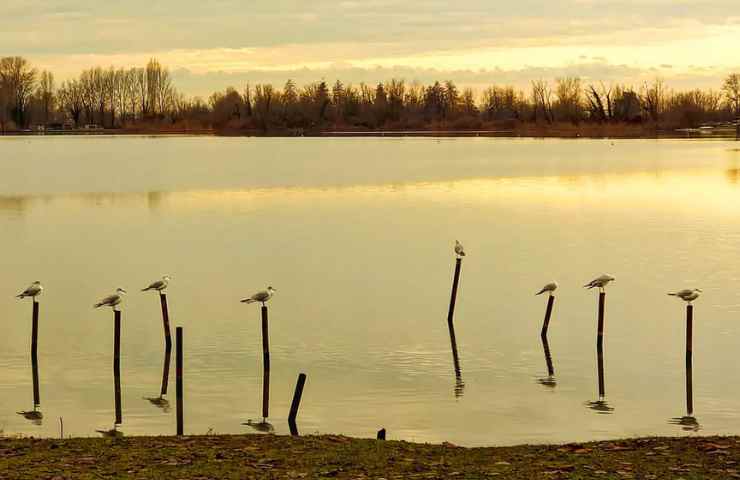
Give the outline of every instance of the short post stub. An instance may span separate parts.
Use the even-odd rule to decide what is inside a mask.
[[[295,421],[299,409],[303,391],[305,385],[306,379],[306,374],[300,373],[298,377],[290,409],[289,416],[289,421]]]
[[[377,440],[386,440],[386,430],[384,427],[377,432]]]

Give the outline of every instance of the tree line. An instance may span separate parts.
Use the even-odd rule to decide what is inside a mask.
[[[145,66],[126,69],[96,67],[84,71],[76,78],[56,84],[53,72],[37,70],[23,57],[0,58],[0,130],[4,131],[41,126],[61,126],[77,128],[92,124],[105,128],[170,127],[268,131],[338,129],[361,130],[386,129],[468,129],[491,128],[519,123],[549,124],[612,123],[651,124],[666,127],[692,127],[711,122],[728,122],[740,117],[740,74],[729,74],[719,85],[719,90],[672,90],[660,78],[636,87],[621,84],[587,83],[577,77],[533,81],[528,91],[510,86],[493,85],[478,93],[470,88],[460,88],[451,80],[425,85],[396,78],[375,85],[316,82],[301,86],[289,79],[280,89],[268,84],[245,85],[239,90],[232,87],[214,93],[207,99],[186,96],[177,90],[169,70],[153,58]]]

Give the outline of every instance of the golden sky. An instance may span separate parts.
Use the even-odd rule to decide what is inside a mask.
[[[740,69],[740,11],[736,0],[460,0],[456,2],[434,0],[300,1],[178,0],[107,2],[87,0],[3,0],[0,11],[4,26],[0,33],[0,55],[24,55],[43,68],[53,69],[63,79],[93,65],[138,66],[154,55],[172,69],[182,89],[198,94],[249,81],[268,81],[280,84],[291,76],[300,83],[313,80],[342,78],[345,82],[376,81],[396,76],[411,81],[453,78],[462,84],[481,86],[495,82],[525,85],[533,79],[577,74],[589,81],[638,83],[659,76],[678,88],[695,86],[719,88],[723,74]]]

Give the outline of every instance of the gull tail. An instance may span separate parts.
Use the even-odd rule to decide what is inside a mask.
[[[104,305],[102,304],[104,303],[96,303],[95,305],[94,303],[94,308],[98,308]]]
[[[22,293],[18,295],[16,295],[16,298],[21,299],[23,299],[25,296],[26,295]]]
[[[546,291],[547,290],[543,288],[543,289],[536,293],[536,295],[540,295]]]
[[[667,295],[672,296],[678,296],[678,294],[676,293],[667,293]]]
[[[241,303],[251,304],[256,302],[256,300],[249,298],[247,299],[245,299],[241,300]]]
[[[143,289],[140,290],[143,292],[144,292],[148,291],[152,289],[151,287],[147,287]]]

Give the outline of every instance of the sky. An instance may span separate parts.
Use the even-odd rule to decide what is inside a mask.
[[[723,76],[740,69],[740,11],[737,0],[365,0],[271,0],[128,0],[124,2],[97,0],[0,0],[0,56],[17,55],[27,57],[35,66],[53,71],[59,80],[69,78],[92,66],[141,67],[152,56],[170,68],[178,87],[187,94],[202,95],[231,86],[268,82],[281,85],[290,77],[300,84],[318,80],[373,83],[394,77],[423,82],[451,79],[460,85],[481,89],[493,83],[525,87],[533,80],[578,75],[588,83],[624,83],[636,86],[659,77],[675,88],[720,88]]]

